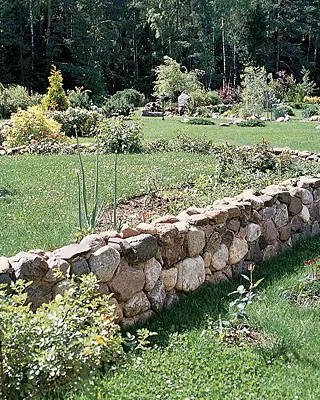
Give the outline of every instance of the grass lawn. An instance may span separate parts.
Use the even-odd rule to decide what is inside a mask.
[[[93,387],[84,382],[80,391],[61,395],[61,399],[69,400],[110,399],[118,400],[181,399],[228,399],[232,400],[263,399],[312,400],[320,398],[320,370],[319,365],[320,343],[319,326],[320,308],[301,307],[288,298],[288,294],[306,272],[303,261],[319,255],[320,237],[301,243],[292,251],[281,255],[258,267],[254,274],[254,279],[265,278],[260,287],[261,300],[249,307],[249,325],[261,334],[261,339],[249,344],[238,342],[227,343],[219,341],[219,334],[214,327],[220,316],[227,319],[228,305],[231,299],[227,294],[236,288],[239,283],[246,285],[246,281],[241,277],[238,282],[233,281],[216,286],[204,286],[195,293],[186,297],[174,308],[159,315],[147,324],[147,328],[158,333],[154,338],[152,349],[136,355],[123,366],[119,367],[93,382]]]
[[[320,124],[312,122],[307,122],[293,121],[285,123],[267,122],[265,127],[255,128],[247,128],[234,125],[227,127],[221,127],[219,124],[221,120],[216,120],[216,125],[212,126],[198,125],[190,125],[182,122],[180,117],[168,118],[163,121],[159,118],[149,117],[142,117],[144,136],[146,140],[153,140],[163,138],[170,139],[179,134],[183,133],[191,137],[204,137],[216,143],[231,143],[237,145],[255,145],[263,138],[269,142],[274,147],[289,147],[296,150],[307,150],[315,152],[320,152],[320,130],[315,128]]]

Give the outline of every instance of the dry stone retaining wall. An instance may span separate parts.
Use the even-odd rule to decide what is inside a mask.
[[[106,294],[113,293],[112,303],[115,304],[119,321],[124,325],[133,324],[174,305],[179,299],[179,294],[193,292],[205,282],[216,283],[231,279],[246,270],[249,263],[259,263],[290,247],[300,238],[319,233],[320,209],[320,177],[300,177],[276,185],[268,186],[260,194],[248,189],[235,198],[224,198],[205,208],[190,207],[176,216],[166,216],[158,219],[149,224],[141,224],[134,228],[126,228],[121,233],[113,232],[106,232],[85,237],[79,244],[72,244],[50,252],[35,250],[20,253],[12,257],[0,257],[0,283],[7,283],[19,278],[34,282],[28,289],[29,298],[34,307],[49,301],[69,286],[68,273],[77,276],[91,272],[100,280],[99,291]],[[61,273],[59,277],[55,273],[58,267]]]

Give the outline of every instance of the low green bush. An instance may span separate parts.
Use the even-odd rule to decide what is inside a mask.
[[[82,87],[75,87],[75,89],[68,92],[68,98],[70,105],[71,108],[78,108],[90,110],[92,105],[92,101],[90,100],[89,93],[92,93],[88,90],[86,90]]]
[[[51,117],[61,125],[61,129],[66,135],[70,137],[75,136],[75,126],[77,129],[78,135],[83,137],[88,136],[94,136],[98,125],[104,118],[103,114],[95,111],[88,110],[84,108],[73,108],[69,107],[66,111],[54,111],[47,113]]]
[[[103,114],[108,118],[115,116],[115,117],[120,116],[129,116],[131,112],[132,113],[134,109],[134,105],[133,104],[128,102],[127,99],[123,98],[119,98],[113,99],[113,97],[111,97],[107,102],[105,105],[103,105],[101,109]]]
[[[60,124],[53,119],[44,115],[40,106],[29,107],[27,110],[19,110],[17,113],[12,115],[10,125],[6,125],[2,131],[5,141],[6,146],[11,147],[24,145],[31,146],[48,144],[46,145],[53,145],[57,143],[61,143],[65,141],[65,137],[64,133],[60,131]]]
[[[310,104],[304,109],[303,113],[303,117],[305,118],[309,118],[314,115],[318,115],[320,113],[319,106],[320,105],[314,104]]]
[[[292,107],[288,105],[284,104],[279,104],[278,106],[272,109],[274,116],[276,119],[280,117],[285,117],[287,113],[290,116],[295,116],[294,111]]]
[[[4,290],[4,284],[0,293],[0,373],[2,398],[19,400],[34,397],[45,392],[49,389],[53,390],[75,388],[81,384],[84,377],[93,377],[102,366],[118,360],[123,354],[122,345],[123,341],[119,332],[119,327],[115,322],[114,306],[109,305],[109,296],[103,295],[97,296],[98,283],[96,277],[92,274],[76,278],[77,282],[71,278],[65,291],[48,304],[41,305],[34,313],[27,302],[28,285],[19,280],[13,286],[14,294],[9,294]]]
[[[135,107],[140,107],[144,105],[145,99],[145,98],[144,94],[143,94],[138,91],[134,89],[126,89],[117,92],[110,98],[114,101],[121,99],[126,102],[126,103],[131,104]]]
[[[43,96],[38,94],[30,95],[25,87],[18,85],[9,85],[8,87],[4,87],[0,82],[0,118],[10,118],[11,114],[16,113],[20,109],[26,109],[29,107],[40,104],[42,100]]]
[[[265,127],[266,125],[267,124],[263,121],[256,119],[251,119],[253,120],[249,120],[243,121],[237,124],[238,126],[243,127]]]
[[[179,134],[175,139],[170,140],[168,150],[171,151],[191,153],[195,153],[208,154],[212,151],[212,143],[204,138],[191,138],[184,134]]]
[[[188,119],[187,123],[193,125],[213,125],[215,124],[214,121],[211,120],[207,118],[193,118],[189,120]]]
[[[108,153],[140,153],[143,149],[143,135],[141,127],[139,123],[135,121],[125,119],[120,117],[118,118],[106,119],[101,122],[98,127],[99,129],[99,145],[102,151]]]

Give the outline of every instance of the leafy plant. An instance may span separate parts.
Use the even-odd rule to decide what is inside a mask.
[[[288,105],[284,104],[279,104],[274,108],[272,109],[274,116],[276,119],[280,117],[285,117],[287,114],[291,116],[294,116],[294,111],[292,107]]]
[[[248,319],[248,315],[247,306],[251,304],[255,300],[260,300],[260,298],[255,292],[256,288],[260,285],[263,280],[263,278],[254,283],[253,280],[253,272],[255,268],[255,264],[250,264],[248,268],[249,273],[249,277],[243,274],[241,276],[250,283],[248,289],[243,285],[238,286],[237,290],[232,292],[227,295],[231,296],[236,294],[238,297],[233,301],[229,304],[229,308],[233,317],[234,322],[239,320]]]
[[[47,111],[50,110],[65,111],[69,106],[69,101],[63,88],[63,78],[60,70],[57,70],[56,66],[52,65],[49,78],[49,85],[47,94],[44,99],[44,106]]]
[[[320,256],[317,257],[304,262],[307,267],[310,268],[310,272],[306,274],[303,278],[299,280],[298,288],[297,289],[296,300],[298,304],[309,305],[316,301],[320,303]]]
[[[143,134],[139,123],[135,121],[125,119],[120,117],[121,118],[106,119],[102,121],[99,125],[99,139],[101,144],[101,148],[103,152],[108,152],[127,153],[138,153],[142,151],[143,147],[142,142],[143,138]]]
[[[251,119],[249,120],[243,121],[239,123],[238,122],[238,126],[243,127],[265,127],[266,125],[267,124],[263,121],[258,119]]]
[[[203,138],[193,138],[189,137],[185,134],[179,134],[176,138],[172,139],[169,143],[169,151],[174,151],[192,153],[199,153],[206,154],[210,153],[211,148],[213,143]]]
[[[90,100],[89,93],[91,93],[91,91],[83,88],[84,87],[75,87],[75,89],[68,92],[68,98],[70,105],[70,107],[83,109],[90,110],[92,106],[92,101]]]
[[[53,119],[44,115],[40,106],[34,106],[24,110],[20,110],[15,114],[12,115],[10,125],[6,125],[2,131],[5,141],[6,146],[12,147],[24,145],[31,146],[39,146],[48,145],[48,148],[65,141],[65,135],[60,130],[60,124]]]
[[[156,76],[156,80],[154,83],[154,97],[160,98],[163,92],[170,100],[175,101],[181,92],[189,93],[194,91],[202,87],[202,85],[199,79],[203,75],[203,71],[198,70],[188,71],[185,67],[180,65],[177,61],[165,55],[163,64],[156,67],[155,72]]]
[[[84,378],[89,376],[93,377],[99,370],[102,364],[107,365],[118,360],[123,356],[122,341],[119,331],[119,327],[115,322],[114,306],[109,305],[109,296],[103,295],[97,296],[98,283],[96,277],[92,274],[70,279],[68,288],[48,304],[44,304],[33,313],[30,309],[30,304],[26,303],[27,297],[26,288],[31,284],[18,280],[12,287],[13,293],[9,294],[4,290],[0,290],[0,376],[2,397],[9,400],[30,399],[42,394],[49,389],[53,391],[63,388],[75,387],[80,384]]]
[[[10,118],[11,114],[16,113],[20,109],[26,109],[29,107],[40,104],[42,99],[42,96],[38,94],[29,95],[27,90],[25,87],[18,85],[9,85],[8,87],[4,87],[0,82],[0,118]]]
[[[121,100],[126,103],[132,105],[134,106],[132,107],[139,107],[143,106],[145,101],[145,97],[144,94],[134,89],[126,89],[117,92],[111,97],[112,101]]]
[[[129,116],[133,111],[134,107],[133,103],[127,102],[129,101],[125,98],[120,97],[113,99],[113,97],[111,97],[107,102],[105,105],[103,105],[101,109],[103,114],[107,117]]]
[[[311,104],[303,110],[303,114],[304,118],[309,118],[314,115],[318,115],[320,111],[319,109],[319,105],[317,104]]]
[[[99,172],[99,140],[97,134],[97,143],[96,162],[95,173],[94,194],[92,210],[90,212],[88,205],[87,192],[85,174],[79,143],[79,140],[76,127],[75,126],[75,131],[76,135],[78,156],[80,165],[80,171],[77,171],[78,197],[78,219],[80,232],[93,233],[96,229],[97,224],[100,218],[104,202],[99,206],[98,194]]]
[[[82,137],[91,136],[95,136],[99,122],[103,120],[104,116],[101,114],[95,111],[88,110],[84,108],[73,108],[69,107],[66,111],[53,111],[48,114],[50,116],[61,125],[61,129],[66,135],[70,137],[74,136],[74,126],[76,126],[78,135]]]
[[[212,120],[204,118],[193,118],[189,120],[188,119],[187,123],[193,125],[212,125],[216,124]]]

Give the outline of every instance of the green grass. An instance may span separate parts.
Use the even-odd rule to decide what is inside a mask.
[[[38,248],[51,249],[55,247],[68,244],[75,229],[78,224],[77,215],[77,187],[75,171],[79,169],[79,162],[77,156],[67,156],[59,155],[47,156],[25,156],[0,157],[0,254],[8,256],[23,250],[27,251],[32,248]],[[192,181],[202,174],[213,174],[216,164],[212,162],[212,157],[193,154],[160,154],[119,155],[118,168],[118,200],[149,192],[150,188],[175,186]],[[114,155],[105,155],[100,157],[100,195],[111,205],[113,193],[113,171]],[[84,160],[88,187],[91,194],[93,190],[95,159],[95,155],[85,155]]]
[[[239,127],[235,125],[227,127],[221,127],[219,124],[221,120],[215,120],[216,125],[212,126],[196,125],[191,125],[181,122],[181,118],[176,117],[172,118],[168,118],[163,121],[159,118],[149,117],[142,117],[144,136],[146,140],[153,140],[161,138],[170,139],[174,137],[178,134],[184,133],[191,137],[204,137],[216,143],[231,143],[237,145],[253,145],[259,142],[263,138],[269,142],[274,147],[288,147],[298,150],[308,150],[314,152],[320,152],[320,139],[319,141],[320,131],[316,127],[319,123],[294,121],[285,123],[267,122],[266,127],[254,128]]]
[[[136,400],[163,399],[228,399],[232,400],[261,399],[294,399],[311,400],[320,398],[320,370],[319,365],[320,343],[319,326],[320,308],[301,307],[287,299],[286,292],[296,285],[305,272],[304,261],[319,254],[320,237],[299,243],[293,251],[285,253],[256,268],[254,279],[265,278],[260,288],[261,301],[249,306],[249,325],[260,332],[266,340],[248,345],[233,345],[221,344],[218,339],[218,332],[210,326],[210,321],[217,323],[220,314],[222,319],[227,318],[229,299],[227,294],[236,288],[239,283],[246,284],[243,279],[214,286],[204,286],[193,294],[182,299],[177,306],[156,316],[145,326],[150,330],[159,333],[154,338],[151,350],[136,355],[123,366],[119,366],[93,382],[93,387],[83,381],[80,391],[61,395],[60,399],[71,400],[107,399]]]

